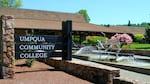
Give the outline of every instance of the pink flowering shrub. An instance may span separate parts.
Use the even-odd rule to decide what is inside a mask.
[[[132,36],[130,36],[127,34],[116,34],[110,38],[114,40],[120,41],[121,45],[127,45],[132,43],[133,41],[131,37]]]

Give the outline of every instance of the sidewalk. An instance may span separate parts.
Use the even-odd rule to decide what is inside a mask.
[[[90,84],[92,83],[85,80],[79,78],[71,75],[62,71],[57,70],[52,67],[40,62],[36,61],[34,63],[32,68],[29,68],[23,65],[24,64],[24,60],[20,60],[16,62],[16,66],[17,65],[15,69],[16,72],[15,77],[14,79],[0,79],[0,84]]]

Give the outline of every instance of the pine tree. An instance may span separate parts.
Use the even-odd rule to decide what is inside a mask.
[[[128,24],[128,26],[131,26],[131,23],[129,19]]]

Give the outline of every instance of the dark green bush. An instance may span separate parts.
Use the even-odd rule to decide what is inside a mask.
[[[148,29],[145,29],[145,38],[148,43],[150,43],[150,28],[146,28]]]

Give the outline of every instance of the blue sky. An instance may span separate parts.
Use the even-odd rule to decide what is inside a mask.
[[[113,25],[120,24],[127,24],[130,19],[130,22],[136,24],[144,22],[150,22],[150,0],[33,0],[35,1],[27,0],[22,0],[23,2],[23,6],[20,8],[31,9],[43,10],[52,11],[62,12],[71,13],[75,13],[82,9],[86,9],[91,20],[90,23],[97,24],[109,24]]]

